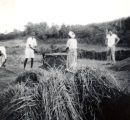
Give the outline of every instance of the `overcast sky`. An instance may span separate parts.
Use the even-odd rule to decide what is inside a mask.
[[[29,22],[37,23],[42,22],[47,22],[49,25],[56,24],[60,25],[64,23],[65,24],[81,24],[85,25],[91,23],[96,23],[109,21],[124,17],[126,17],[130,16],[130,0],[0,0],[0,32],[9,32],[13,30],[14,28],[23,30],[25,25]]]

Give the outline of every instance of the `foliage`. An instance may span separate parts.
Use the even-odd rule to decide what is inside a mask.
[[[109,22],[106,22],[98,24],[80,25],[64,25],[64,24],[60,26],[56,25],[52,25],[51,27],[48,26],[46,22],[36,23],[29,23],[25,26],[25,30],[23,32],[16,30],[13,31],[13,32],[5,34],[0,34],[0,40],[11,39],[13,39],[22,36],[26,36],[30,35],[31,32],[35,32],[37,38],[43,40],[43,41],[47,41],[52,38],[56,40],[51,42],[54,42],[58,40],[59,40],[62,42],[63,42],[62,39],[67,39],[68,37],[68,32],[71,30],[75,32],[76,34],[76,38],[79,39],[80,42],[91,44],[94,44],[99,45],[97,44],[105,45],[106,34],[107,30],[111,30],[119,36],[121,40],[119,43],[119,45],[129,46],[130,44],[129,40],[130,36],[130,27],[129,23],[130,21],[130,17],[126,18],[124,18]]]
[[[14,31],[6,34],[2,33],[0,35],[0,40],[8,40],[17,38],[22,37],[26,36],[25,35],[25,32],[23,31],[14,30]]]
[[[129,46],[130,42],[129,41],[130,34],[130,29],[129,24],[130,18],[128,17],[129,18],[124,18],[109,22],[106,22],[98,24],[80,25],[64,25],[64,24],[60,26],[56,25],[54,25],[50,27],[48,27],[46,23],[41,23],[37,24],[29,23],[26,27],[25,31],[34,30],[37,34],[38,38],[45,40],[49,38],[53,38],[60,39],[68,38],[68,32],[71,30],[75,32],[77,40],[78,38],[80,43],[81,42],[91,44],[98,44],[105,45],[106,34],[107,30],[111,30],[119,36],[121,40],[119,43],[119,45],[121,44],[125,46]]]

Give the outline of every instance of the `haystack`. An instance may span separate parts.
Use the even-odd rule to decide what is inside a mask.
[[[120,106],[119,101],[121,100],[122,96],[126,96],[121,90],[119,85],[117,81],[109,74],[107,72],[96,69],[88,68],[83,68],[79,69],[76,73],[68,77],[66,73],[53,68],[48,71],[44,71],[44,74],[26,72],[20,75],[16,80],[19,84],[14,84],[10,86],[7,90],[0,94],[0,110],[1,108],[0,117],[1,120],[19,120],[17,119],[24,120],[114,120],[112,119],[107,119],[108,114],[106,114],[106,109],[108,104],[110,106],[118,100],[118,104],[115,106]],[[27,86],[26,83],[29,77],[30,81],[37,81],[37,85],[34,87]],[[109,113],[111,111],[107,111]]]
[[[112,69],[118,71],[130,71],[130,57],[121,61],[118,61],[117,63],[110,67]]]
[[[79,108],[82,108],[82,113],[84,113],[84,118],[90,120],[95,120],[93,119],[99,120],[103,120],[103,112],[101,106],[103,100],[105,99],[114,100],[119,98],[122,94],[120,87],[118,84],[118,83],[107,71],[103,71],[98,69],[95,69],[89,67],[78,70],[75,75],[74,79],[77,89],[78,93],[77,95],[79,106],[80,104]]]
[[[16,78],[16,80],[14,82],[15,84],[20,83],[18,84],[24,83],[25,85],[30,87],[35,84],[38,84],[40,79],[40,74],[39,76],[40,73],[36,71],[26,71],[22,73]]]

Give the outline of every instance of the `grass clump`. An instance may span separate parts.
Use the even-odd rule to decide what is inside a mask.
[[[78,92],[77,99],[78,97],[78,102],[83,111],[85,118],[85,119],[94,120],[96,119],[101,120],[103,119],[102,114],[102,110],[101,105],[103,100],[106,99],[118,99],[122,94],[121,90],[116,80],[110,75],[104,71],[102,71],[98,69],[94,69],[87,67],[88,68],[79,69],[75,75],[74,80],[75,80],[76,88]]]
[[[18,76],[14,83],[0,95],[1,100],[0,105],[1,112],[0,113],[0,119],[3,120],[103,120],[103,115],[102,108],[101,104],[103,99],[117,99],[122,93],[115,79],[114,79],[105,73],[99,70],[94,70],[88,67],[86,68],[82,68],[78,70],[75,74],[67,73],[63,71],[56,69],[51,69],[47,71],[35,72],[37,71],[29,71],[25,72]]]

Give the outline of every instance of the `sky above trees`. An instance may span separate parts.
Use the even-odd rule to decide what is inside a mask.
[[[106,22],[109,21],[124,17],[128,17],[130,14],[130,9],[129,4],[130,6],[130,1],[128,0],[0,0],[0,16],[1,14],[0,21],[0,32],[9,32],[13,30],[14,28],[16,29],[23,30],[25,25],[29,22],[37,23],[42,22],[46,22],[50,25],[55,24],[61,25],[62,24],[80,24],[84,25],[92,23]]]

